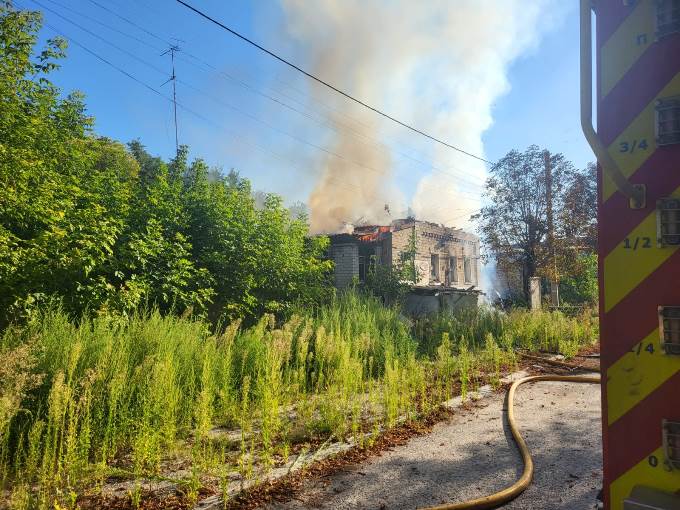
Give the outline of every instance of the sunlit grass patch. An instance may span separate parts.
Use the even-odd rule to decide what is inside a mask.
[[[294,316],[281,323],[268,315],[249,328],[240,328],[238,323],[215,329],[204,322],[150,312],[119,322],[103,316],[73,320],[58,309],[49,309],[24,326],[7,328],[0,339],[3,362],[0,371],[0,480],[15,508],[72,508],[82,495],[95,493],[113,479],[127,480],[130,506],[138,506],[145,490],[143,480],[170,480],[187,501],[195,501],[206,482],[226,495],[235,482],[244,486],[265,479],[269,471],[291,464],[291,455],[308,445],[350,440],[359,445],[370,443],[377,434],[401,422],[418,419],[458,393],[465,397],[485,382],[498,387],[502,375],[516,368],[516,349],[548,350],[570,356],[595,337],[591,318],[572,319],[555,312],[530,313],[517,310],[506,314],[491,309],[469,310],[412,322],[396,308],[383,306],[377,299],[346,292],[328,306]]]

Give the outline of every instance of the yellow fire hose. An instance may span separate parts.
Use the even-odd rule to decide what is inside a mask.
[[[521,454],[524,465],[524,470],[521,477],[512,485],[496,493],[480,498],[457,503],[445,504],[426,508],[422,510],[477,510],[495,508],[512,500],[521,494],[531,483],[533,476],[534,468],[533,461],[526,443],[522,437],[515,421],[514,412],[514,396],[517,388],[522,384],[541,381],[550,381],[599,384],[601,380],[599,376],[572,376],[550,375],[541,375],[523,378],[516,381],[511,385],[507,395],[507,418],[513,438]]]
[[[584,133],[600,164],[622,193],[631,199],[631,207],[638,208],[645,206],[644,190],[631,184],[622,173],[602,143],[592,125],[592,49],[591,2],[587,0],[580,0],[580,14],[581,36],[580,48],[581,62],[581,121]],[[600,377],[546,375],[528,377],[515,381],[510,387],[507,397],[507,417],[512,435],[520,451],[524,465],[523,474],[514,484],[496,493],[480,498],[457,503],[446,504],[430,507],[422,510],[475,510],[495,508],[512,500],[521,494],[532,482],[534,467],[529,450],[516,425],[513,408],[515,391],[522,384],[540,381],[556,381],[582,383],[601,383]]]

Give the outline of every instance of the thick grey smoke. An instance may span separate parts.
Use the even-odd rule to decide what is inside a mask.
[[[484,156],[482,134],[492,123],[492,105],[497,98],[508,91],[507,69],[510,63],[537,43],[543,28],[556,20],[557,0],[404,0],[388,1],[366,0],[281,0],[286,17],[286,30],[309,49],[312,69],[320,76],[374,105],[470,152]],[[389,221],[385,204],[389,204],[392,213],[403,213],[409,201],[417,217],[450,225],[464,226],[468,217],[480,207],[480,191],[486,175],[484,163],[423,139],[314,84],[313,95],[336,110],[333,119],[338,131],[328,145],[341,159],[330,156],[323,161],[318,180],[309,201],[313,231],[335,231],[344,223],[361,219],[374,222]],[[402,151],[411,153],[414,147],[419,149],[418,159],[426,158],[439,172],[412,165],[409,172],[418,172],[419,180],[410,197],[403,197],[393,184],[395,161]],[[390,140],[388,151],[366,139]]]

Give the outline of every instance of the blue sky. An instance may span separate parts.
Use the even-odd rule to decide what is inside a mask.
[[[494,113],[494,125],[483,136],[487,152],[491,158],[497,158],[513,147],[521,148],[533,143],[555,152],[561,152],[578,167],[583,167],[595,159],[582,133],[580,125],[579,46],[579,27],[578,2],[569,2],[569,9],[565,17],[558,22],[557,26],[543,37],[538,48],[518,60],[509,70],[509,79],[512,89],[496,103]]]
[[[103,9],[91,0],[38,0],[18,0],[16,5],[44,11],[45,22],[167,95],[171,95],[171,84],[160,85],[170,76],[170,57],[159,55],[175,37],[182,50],[176,64],[178,101],[199,116],[179,108],[179,142],[189,144],[191,153],[225,169],[233,167],[252,180],[255,188],[281,193],[289,201],[306,199],[313,186],[317,163],[327,145],[324,125],[329,115],[328,105],[338,106],[330,91],[311,97],[309,80],[229,34],[211,25],[172,0],[95,0],[113,12]],[[507,72],[511,90],[495,102],[492,112],[494,123],[482,136],[487,159],[497,159],[511,149],[536,144],[564,154],[580,168],[593,159],[579,127],[578,40],[578,5],[574,2],[542,38],[538,47],[516,60]],[[168,158],[174,154],[174,133],[171,104],[76,46],[71,44],[66,61],[52,79],[65,91],[77,89],[85,94],[89,112],[96,118],[96,132],[125,142],[139,137],[151,153]],[[278,2],[192,0],[195,5],[230,26],[305,67],[311,66],[306,48],[283,31],[284,14]],[[407,170],[396,174],[396,185],[408,196],[416,181]],[[411,154],[411,146],[428,147],[416,134],[401,133],[395,145],[411,137],[413,142],[397,149]],[[125,17],[158,37],[136,28],[115,15]],[[96,35],[130,52],[131,56],[98,39]],[[95,35],[75,26],[56,13],[74,21]],[[163,72],[158,72],[135,58],[142,59]],[[193,55],[214,68],[207,70]],[[45,27],[43,37],[55,34]]]

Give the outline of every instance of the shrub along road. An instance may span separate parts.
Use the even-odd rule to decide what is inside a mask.
[[[365,463],[323,479],[313,479],[306,482],[302,491],[289,502],[269,505],[269,509],[327,508],[340,509],[360,508],[373,509],[414,508],[479,497],[506,487],[519,477],[522,469],[521,460],[503,418],[504,395],[499,393],[485,399],[471,409],[457,413],[448,421],[437,425],[429,435],[414,438],[406,445],[397,447]],[[516,510],[545,508],[578,510],[594,508],[601,481],[600,391],[598,385],[547,382],[523,386],[518,392],[515,405],[517,420],[532,452],[536,467],[534,482],[526,492],[503,508]]]

